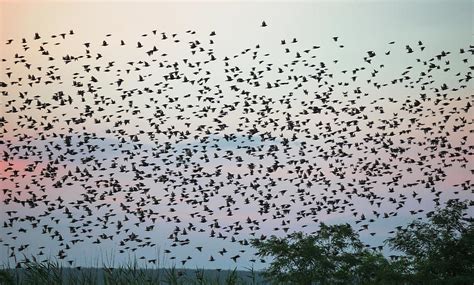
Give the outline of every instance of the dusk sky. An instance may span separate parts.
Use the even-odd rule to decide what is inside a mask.
[[[450,199],[473,200],[473,100],[472,69],[473,3],[469,1],[314,1],[294,2],[244,1],[136,2],[0,1],[0,264],[15,264],[24,257],[57,258],[67,266],[93,266],[101,262],[121,264],[134,257],[149,267],[159,258],[160,265],[193,268],[264,268],[267,264],[254,256],[255,251],[248,244],[250,239],[301,231],[309,234],[318,230],[319,223],[351,223],[369,247],[379,247],[395,228],[417,218],[425,220],[427,214]],[[394,254],[386,246],[382,250],[386,255]]]

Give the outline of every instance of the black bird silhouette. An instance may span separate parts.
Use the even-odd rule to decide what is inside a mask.
[[[236,263],[258,261],[247,248],[251,238],[266,239],[268,234],[286,234],[299,230],[312,233],[322,218],[345,214],[361,235],[376,236],[379,223],[389,224],[399,215],[429,216],[431,206],[440,205],[448,195],[458,198],[471,194],[472,183],[470,179],[472,95],[468,92],[473,76],[468,58],[474,51],[471,45],[433,53],[428,40],[404,46],[389,42],[390,50],[371,47],[358,55],[359,64],[351,65],[341,49],[328,57],[325,45],[307,45],[293,37],[278,41],[275,49],[262,43],[250,45],[232,53],[219,49],[220,32],[189,30],[183,33],[139,31],[136,47],[111,34],[97,41],[71,31],[65,33],[28,37],[8,40],[2,50],[2,66],[0,130],[2,135],[0,168],[2,232],[1,242],[8,250],[8,258],[20,260],[28,252],[44,257],[48,252],[72,266],[70,251],[75,246],[99,247],[116,244],[120,255],[136,254],[143,263],[157,263],[152,249],[166,245],[165,256],[186,266],[199,262],[197,256],[209,255],[209,262],[215,262],[214,256]],[[24,240],[26,236],[43,235],[49,242],[47,247]],[[163,230],[168,241],[156,238]],[[195,244],[207,235],[209,243]],[[448,193],[443,190],[447,184],[454,189]],[[41,42],[41,38],[53,39],[53,43]],[[83,42],[77,50],[75,37]],[[217,251],[213,241],[222,243]]]

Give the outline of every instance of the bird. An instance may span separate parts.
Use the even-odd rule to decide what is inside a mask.
[[[362,50],[341,44],[338,36],[321,37],[310,44],[281,34],[272,45],[255,44],[243,39],[241,49],[220,50],[221,31],[191,29],[184,32],[136,30],[137,46],[126,44],[119,34],[89,35],[67,29],[56,34],[32,33],[5,41],[2,63],[0,128],[2,132],[0,165],[2,190],[2,245],[9,249],[9,258],[20,260],[28,252],[44,257],[48,252],[70,266],[77,265],[72,257],[74,246],[98,248],[116,244],[120,256],[137,255],[140,262],[156,264],[155,248],[163,248],[165,257],[189,267],[206,260],[241,264],[264,261],[248,251],[251,239],[265,240],[273,234],[285,236],[296,231],[313,232],[323,219],[344,215],[358,231],[376,237],[382,232],[377,229],[380,222],[388,225],[402,215],[425,217],[448,196],[458,198],[470,194],[470,116],[473,98],[467,91],[472,79],[468,58],[473,46],[453,46],[430,55],[430,42],[423,38],[407,45],[397,45],[403,38],[382,42]],[[325,50],[334,48],[333,40],[342,51],[328,54]],[[26,244],[23,237],[40,236]],[[343,54],[347,49],[351,51],[351,58]],[[273,28],[262,21],[261,27]],[[443,191],[448,185],[453,191]],[[55,42],[42,42],[47,38]]]

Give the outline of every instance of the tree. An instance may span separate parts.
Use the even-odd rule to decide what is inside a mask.
[[[465,213],[469,203],[456,200],[448,200],[445,208],[430,212],[428,221],[415,220],[403,228],[399,228],[394,236],[386,240],[391,249],[403,253],[394,260],[388,260],[379,252],[367,249],[359,239],[358,235],[349,224],[337,225],[328,225],[321,223],[320,228],[316,233],[309,235],[297,232],[281,238],[273,236],[265,240],[253,239],[252,244],[257,250],[257,254],[262,257],[270,256],[274,258],[264,274],[276,283],[293,284],[405,284],[474,284],[474,219]]]
[[[439,209],[429,214],[429,221],[425,222],[416,220],[412,222],[405,227],[397,230],[394,237],[388,239],[387,242],[393,250],[397,250],[404,253],[403,257],[409,261],[407,266],[412,274],[412,282],[419,284],[474,284],[474,227],[473,218],[466,218],[466,210],[469,203],[456,200],[449,200],[444,209]]]
[[[377,284],[384,281],[385,276],[393,274],[387,260],[379,253],[367,249],[359,239],[358,235],[349,224],[337,225],[327,225],[321,222],[319,231],[312,235],[306,235],[300,232],[293,233],[283,238],[272,236],[266,240],[252,239],[252,245],[257,248],[258,255],[262,257],[273,256],[273,261],[264,274],[275,282],[294,284],[349,284],[353,283],[364,284]]]

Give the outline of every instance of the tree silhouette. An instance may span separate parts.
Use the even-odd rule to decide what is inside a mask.
[[[474,219],[466,214],[469,203],[456,200],[449,200],[444,209],[438,208],[434,211],[429,213],[427,222],[416,220],[409,223],[406,227],[398,229],[394,236],[385,241],[392,249],[402,254],[389,261],[380,252],[369,249],[360,241],[359,236],[349,224],[333,225],[320,224],[320,228],[316,233],[309,235],[299,232],[292,233],[285,237],[272,236],[265,240],[255,239],[251,241],[260,257],[274,257],[264,274],[275,283],[294,284],[423,284],[474,284]]]
[[[466,209],[469,203],[456,200],[449,200],[444,209],[438,209],[434,212],[429,213],[429,221],[427,222],[416,220],[407,225],[406,227],[398,229],[394,237],[390,238],[386,241],[392,249],[400,251],[404,254],[402,257],[408,260],[409,269],[412,274],[412,282],[418,284],[431,284],[435,283],[444,284],[474,284],[474,221],[472,217],[467,217]]]
[[[313,235],[306,235],[300,232],[292,233],[288,237],[280,238],[273,236],[264,241],[256,239],[252,240],[252,245],[257,248],[260,257],[274,256],[271,266],[266,270],[265,275],[274,282],[290,284],[350,284],[354,283],[363,284],[377,284],[387,280],[386,276],[400,276],[391,268],[389,263],[381,253],[367,249],[360,240],[358,235],[349,224],[335,225],[327,225],[321,222],[320,229]]]

